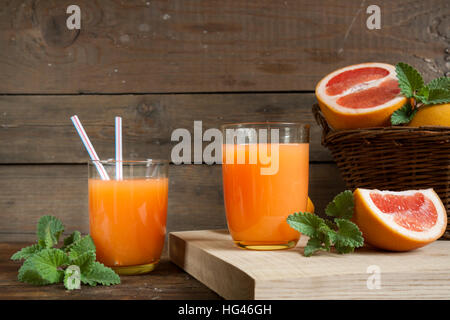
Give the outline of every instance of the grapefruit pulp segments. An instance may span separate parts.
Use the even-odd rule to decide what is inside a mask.
[[[326,93],[331,96],[341,94],[345,91],[359,84],[383,78],[389,75],[389,71],[383,68],[377,67],[365,67],[354,69],[345,71],[335,76],[328,81],[326,85]]]
[[[408,195],[381,194],[374,192],[370,194],[370,198],[378,209],[385,214],[392,215],[394,222],[406,229],[419,232],[427,230],[434,226],[437,220],[437,211],[431,200],[427,198],[421,193],[416,193]]]
[[[396,97],[400,92],[397,80],[389,79],[380,83],[379,86],[373,87],[367,88],[369,89],[359,91],[343,96],[336,100],[336,103],[341,106],[354,109],[373,108],[387,103]]]

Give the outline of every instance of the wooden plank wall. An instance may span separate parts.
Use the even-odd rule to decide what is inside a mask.
[[[301,1],[132,0],[127,1],[111,0],[0,0],[0,240],[32,240],[36,221],[42,214],[53,214],[62,218],[69,231],[76,229],[88,232],[86,155],[68,117],[77,113],[102,158],[113,158],[113,117],[118,114],[124,118],[125,158],[168,157],[172,144],[169,137],[175,128],[193,129],[193,121],[202,120],[204,131],[226,122],[270,120],[292,120],[306,122],[312,124],[310,196],[320,210],[344,185],[328,151],[320,145],[320,130],[314,122],[310,109],[315,100],[313,92],[316,82],[324,75],[342,66],[368,61],[407,62],[415,66],[429,79],[449,72],[449,25],[450,3],[445,0],[420,0],[376,1],[382,11],[382,29],[369,31],[366,27],[366,1],[309,0]],[[168,231],[225,227],[220,167],[203,165],[171,165]],[[70,31],[65,27],[66,9],[69,4],[79,4],[82,14],[81,31]]]

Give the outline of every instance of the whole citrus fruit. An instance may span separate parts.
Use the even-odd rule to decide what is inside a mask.
[[[408,126],[412,127],[429,126],[446,126],[450,127],[450,103],[445,104],[433,105],[419,107],[416,114],[408,125]]]

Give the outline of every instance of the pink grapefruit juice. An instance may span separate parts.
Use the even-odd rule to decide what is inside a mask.
[[[287,224],[286,219],[290,214],[300,211],[306,211],[308,191],[309,155],[309,143],[304,143],[278,143],[279,163],[278,171],[271,175],[262,175],[260,169],[268,166],[261,163],[259,155],[261,148],[258,144],[258,163],[251,164],[247,161],[243,164],[237,164],[238,157],[245,155],[245,159],[249,160],[249,145],[239,146],[235,144],[223,145],[223,162],[222,166],[223,176],[224,199],[227,219],[229,230],[234,241],[245,247],[255,245],[275,245],[298,241],[300,234]],[[233,164],[226,163],[226,153],[235,151]],[[271,150],[270,143],[262,150]]]
[[[164,244],[166,225],[168,185],[168,178],[153,178],[149,179],[107,180],[89,179],[89,200],[90,222],[90,233],[96,246],[97,260],[108,266],[115,267],[141,265],[155,262],[159,260]]]

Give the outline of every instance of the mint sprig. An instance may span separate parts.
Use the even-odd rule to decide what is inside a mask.
[[[342,218],[349,219],[353,216],[354,206],[354,201],[352,192],[350,190],[346,190],[335,197],[332,202],[328,204],[324,212],[329,216],[337,218]]]
[[[411,66],[405,63],[400,62],[396,66],[396,71],[399,87],[401,91],[406,97],[406,98],[410,98],[414,97],[417,92],[424,86],[424,82],[422,77],[418,71]]]
[[[346,190],[335,197],[327,206],[325,212],[328,216],[333,217],[333,221],[324,219],[308,212],[300,212],[289,215],[286,222],[294,229],[309,237],[308,242],[304,249],[304,255],[308,257],[319,251],[330,251],[333,245],[337,253],[341,254],[353,252],[355,248],[363,246],[364,240],[358,226],[349,220],[353,216],[354,202],[353,194],[350,190]]]
[[[396,71],[399,87],[402,94],[410,100],[399,109],[394,112],[391,117],[391,125],[397,125],[406,124],[410,122],[417,112],[417,109],[424,105],[430,105],[448,103],[450,102],[450,78],[446,77],[437,78],[425,85],[422,77],[418,71],[408,64],[400,62],[396,66]]]
[[[114,285],[120,283],[120,278],[113,270],[96,261],[96,250],[94,242],[90,236],[82,236],[80,232],[76,231],[64,239],[63,247],[59,248],[54,248],[58,243],[60,236],[64,230],[64,226],[58,218],[51,216],[42,216],[38,222],[37,233],[38,238],[37,243],[24,248],[12,255],[11,260],[25,260],[18,273],[18,280],[27,283],[34,285],[45,285],[63,282],[65,287],[69,290],[80,289],[80,282],[93,286],[98,284],[107,285]]]
[[[391,117],[391,121],[392,125],[396,125],[405,124],[409,123],[417,112],[417,108],[413,109],[411,105],[408,103],[404,105],[399,109],[398,109],[393,113]]]
[[[41,247],[51,248],[57,244],[60,236],[64,232],[64,227],[60,220],[53,216],[46,215],[46,216],[41,217],[38,223],[37,229],[38,243]]]

